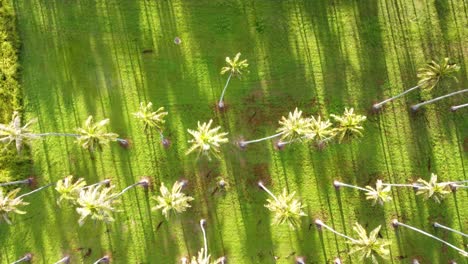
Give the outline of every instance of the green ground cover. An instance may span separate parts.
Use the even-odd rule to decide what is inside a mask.
[[[149,1],[124,0],[76,1],[16,0],[15,4],[21,47],[22,82],[25,116],[38,118],[37,131],[73,131],[90,115],[111,118],[110,130],[131,139],[132,147],[128,151],[115,144],[93,158],[69,138],[50,138],[35,142],[31,149],[33,163],[31,171],[43,184],[57,181],[70,173],[91,183],[109,177],[121,189],[145,176],[152,177],[154,187],[184,178],[189,181],[187,192],[195,198],[192,209],[168,223],[160,213],[149,211],[155,202],[148,198],[158,193],[157,188],[146,194],[138,188],[125,195],[115,222],[108,225],[90,222],[79,228],[77,221],[79,217],[71,208],[56,206],[57,193],[50,189],[29,199],[28,215],[13,217],[14,225],[0,224],[0,263],[9,263],[28,252],[34,253],[34,263],[51,263],[70,253],[73,263],[90,263],[110,252],[115,263],[175,263],[183,256],[194,255],[202,246],[202,235],[198,223],[201,218],[206,218],[210,252],[215,257],[226,255],[230,263],[275,263],[293,263],[295,256],[305,256],[308,263],[329,263],[338,255],[347,263],[360,263],[353,257],[347,258],[344,240],[328,232],[319,233],[312,222],[318,217],[341,232],[352,234],[351,226],[357,220],[369,230],[381,224],[383,237],[392,239],[390,263],[408,263],[416,256],[424,263],[446,263],[452,259],[463,261],[458,253],[440,244],[405,230],[396,234],[390,224],[391,218],[434,232],[431,223],[435,221],[466,232],[468,225],[468,195],[461,190],[440,204],[425,202],[409,190],[393,190],[394,203],[372,207],[362,194],[352,190],[335,191],[332,185],[334,179],[363,186],[374,183],[377,178],[396,183],[410,182],[420,177],[428,179],[433,171],[443,180],[466,179],[468,122],[466,109],[451,114],[449,106],[468,102],[467,97],[456,97],[427,107],[415,115],[408,110],[409,104],[467,86],[468,5],[462,0],[330,1],[251,1],[247,0]],[[351,144],[333,145],[321,152],[297,143],[277,152],[269,141],[252,145],[242,152],[233,143],[240,138],[252,139],[274,134],[278,120],[297,106],[309,114],[341,113],[349,105],[368,116],[364,138]],[[448,84],[430,93],[415,92],[387,106],[379,116],[368,111],[374,102],[416,85],[416,69],[430,59],[449,56],[461,66],[458,84]],[[263,205],[268,195],[255,185],[261,179],[277,194],[285,187],[302,198],[307,216],[299,230],[293,232],[286,226],[271,226],[271,215]],[[185,156],[189,137],[187,129],[211,118],[227,132],[232,142],[223,148],[221,161],[194,160],[194,156]],[[173,144],[166,150],[155,136],[147,136],[132,116],[141,101],[149,101],[169,111],[166,134]],[[234,56],[239,50],[249,61],[250,73],[241,79],[232,79],[225,98],[229,110],[223,113],[216,111],[215,104],[227,77],[218,74],[226,56]],[[218,176],[225,177],[232,187],[224,196],[214,192]],[[467,244],[461,237],[438,231],[439,236],[461,247]],[[174,37],[181,37],[181,45],[173,44]]]

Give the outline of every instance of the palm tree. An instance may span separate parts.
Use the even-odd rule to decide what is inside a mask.
[[[223,89],[220,99],[218,103],[218,106],[221,110],[224,106],[224,103],[223,98],[228,85],[230,80],[232,76],[236,76],[241,77],[242,73],[248,66],[247,60],[243,60],[241,61],[239,60],[241,55],[240,51],[239,54],[238,52],[232,61],[229,57],[226,57],[226,61],[228,65],[226,66],[221,69],[221,74],[225,74],[225,73],[229,72],[229,75],[226,83]]]
[[[81,189],[78,199],[76,200],[77,206],[76,210],[80,217],[78,222],[81,227],[89,216],[92,219],[106,222],[106,223],[114,221],[112,214],[113,212],[117,212],[117,210],[114,206],[119,202],[113,198],[118,195],[112,192],[114,187],[113,186],[101,188],[104,185],[96,185],[85,189]]]
[[[86,186],[86,181],[82,178],[80,178],[73,183],[73,177],[74,176],[70,175],[61,180],[57,181],[55,188],[55,189],[60,195],[60,196],[57,201],[58,206],[64,200],[75,202],[77,199],[79,195],[81,190]]]
[[[6,144],[5,149],[12,143],[15,142],[15,146],[19,154],[21,152],[24,143],[28,143],[38,137],[30,131],[30,126],[38,121],[34,118],[25,124],[26,125],[21,126],[21,119],[18,112],[14,111],[12,117],[12,119],[9,124],[0,124],[0,142]]]
[[[355,189],[366,192],[365,193],[367,201],[368,200],[372,200],[374,206],[377,202],[381,205],[392,200],[391,193],[391,186],[384,184],[381,180],[377,180],[375,190],[372,186],[367,186],[364,188],[340,182],[335,180],[333,184],[337,190],[341,187],[346,187]]]
[[[396,219],[392,220],[392,225],[396,228],[401,226],[417,232],[427,236],[440,242],[456,250],[461,254],[466,257],[468,257],[468,252],[465,251],[441,239],[435,236],[424,231],[414,227],[400,222]]]
[[[193,256],[191,260],[190,264],[224,264],[226,260],[224,256],[217,259],[213,261],[211,261],[211,256],[208,252],[207,243],[206,232],[204,226],[207,220],[203,219],[200,221],[200,225],[202,230],[204,241],[204,247],[200,249],[200,250],[197,257]]]
[[[6,194],[0,188],[0,215],[7,224],[11,224],[12,223],[9,217],[10,213],[22,214],[26,214],[26,212],[19,209],[19,207],[24,206],[30,204],[23,201],[23,198],[30,195],[40,191],[46,188],[51,186],[53,184],[49,184],[41,187],[30,192],[21,195],[17,197],[15,196],[20,192],[20,188],[13,190]]]
[[[77,128],[78,135],[76,135],[77,139],[77,143],[81,145],[83,148],[93,152],[97,149],[97,150],[101,151],[103,146],[113,141],[117,141],[123,144],[128,144],[127,140],[118,138],[118,134],[112,133],[108,133],[104,131],[104,127],[109,124],[109,119],[105,119],[100,121],[96,123],[93,122],[93,116],[89,116],[85,122],[83,128]]]
[[[455,112],[456,111],[460,109],[468,106],[468,102],[467,104],[458,105],[454,106],[451,107],[451,111]]]
[[[332,114],[330,116],[335,119],[338,124],[336,131],[338,138],[338,142],[340,143],[344,140],[349,140],[356,137],[363,137],[362,131],[365,129],[360,124],[367,119],[366,116],[360,115],[355,114],[353,108],[345,108],[344,115],[340,116]]]
[[[33,255],[31,253],[27,253],[26,255],[21,258],[11,263],[14,264],[15,264],[23,262],[30,262],[32,259]]]
[[[64,257],[58,261],[53,264],[62,264],[62,263],[66,264],[70,263],[70,255],[69,257],[68,255]]]
[[[444,95],[427,101],[417,104],[411,106],[411,110],[413,111],[417,111],[420,107],[437,101],[441,100],[445,98],[460,94],[467,92],[468,92],[468,89],[463,89],[465,90],[461,90]]]
[[[209,119],[211,120],[207,124],[205,121],[202,125],[198,120],[198,129],[194,130],[188,129],[188,131],[194,138],[187,142],[193,144],[186,153],[187,155],[195,151],[199,152],[198,153],[198,158],[202,154],[206,155],[211,161],[211,155],[219,159],[220,145],[228,142],[228,139],[224,137],[229,133],[223,132],[218,132],[221,127],[219,126],[214,128],[210,128],[213,120]]]
[[[307,136],[319,150],[325,147],[336,135],[336,130],[332,128],[332,124],[329,119],[322,121],[321,118],[320,114],[317,118],[317,120],[313,115],[311,118],[311,126],[310,130],[311,130],[310,134]]]
[[[110,256],[106,255],[104,256],[93,263],[93,264],[106,263],[110,263]]]
[[[460,235],[466,237],[468,237],[468,234],[466,234],[462,232],[451,228],[440,224],[436,222],[434,222],[433,225],[435,228],[439,228],[444,229],[449,231]]]
[[[162,209],[162,214],[168,219],[172,213],[179,213],[184,212],[191,207],[189,203],[194,200],[194,198],[183,193],[182,190],[185,184],[184,182],[176,181],[173,186],[171,191],[161,182],[160,192],[161,194],[153,199],[157,201],[158,205],[152,208],[152,210],[157,210]]]
[[[390,251],[387,247],[391,244],[389,241],[379,238],[380,225],[369,233],[369,237],[366,231],[359,223],[355,223],[353,230],[358,234],[358,239],[352,238],[344,234],[338,232],[332,228],[323,223],[321,220],[317,219],[314,223],[320,228],[324,228],[332,232],[337,235],[347,239],[349,244],[351,245],[351,251],[348,253],[351,254],[358,253],[360,260],[363,261],[366,259],[370,259],[374,263],[378,263],[378,256],[379,256],[385,259],[389,258]]]
[[[450,182],[442,182],[438,183],[437,180],[437,175],[433,173],[432,172],[429,182],[426,181],[422,179],[421,178],[417,180],[416,194],[419,195],[423,195],[426,200],[430,198],[434,199],[437,203],[439,203],[444,199],[446,195],[450,193]]]
[[[141,101],[139,111],[133,114],[136,118],[143,122],[144,126],[144,130],[147,134],[150,129],[154,129],[159,133],[161,138],[161,142],[165,143],[165,139],[163,133],[163,126],[165,122],[165,118],[168,114],[168,112],[165,112],[163,107],[158,108],[156,111],[153,111],[153,106],[152,102],[148,102],[146,105]]]
[[[438,85],[441,80],[445,78],[452,78],[457,81],[457,78],[453,75],[461,68],[455,64],[449,63],[449,58],[444,58],[444,60],[439,64],[434,61],[434,60],[426,65],[425,67],[419,69],[417,75],[418,79],[418,85],[409,89],[398,95],[380,102],[373,105],[373,110],[378,110],[385,104],[403,96],[404,95],[416,89],[420,88],[424,89],[431,90]]]
[[[300,216],[307,216],[302,210],[305,206],[301,204],[301,202],[294,198],[295,192],[289,194],[285,188],[282,193],[277,197],[270,191],[264,186],[262,182],[258,182],[258,186],[260,187],[274,199],[267,199],[267,204],[264,206],[275,214],[274,219],[274,224],[278,225],[286,223],[293,229],[300,225]]]
[[[278,146],[284,145],[295,141],[300,140],[305,138],[312,133],[311,126],[311,119],[302,117],[302,111],[298,110],[298,108],[295,108],[294,112],[289,112],[288,117],[282,117],[279,122],[280,126],[274,135],[258,139],[247,141],[240,141],[239,146],[244,149],[248,144],[255,143],[274,138],[281,136],[280,143],[279,141]]]

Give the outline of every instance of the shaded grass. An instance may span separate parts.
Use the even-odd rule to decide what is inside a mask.
[[[344,241],[331,234],[318,232],[311,223],[318,217],[338,230],[352,236],[351,225],[357,220],[370,229],[384,224],[383,235],[393,240],[392,249],[393,262],[423,255],[432,261],[442,263],[459,256],[436,243],[405,232],[399,233],[399,244],[388,223],[393,216],[428,230],[434,219],[460,229],[466,229],[466,221],[454,221],[456,213],[454,200],[449,198],[441,205],[423,202],[409,190],[394,190],[394,203],[381,208],[371,207],[362,195],[352,190],[334,191],[331,181],[338,179],[362,186],[375,183],[378,178],[393,182],[404,182],[436,172],[444,179],[462,179],[467,158],[460,141],[468,132],[466,115],[445,111],[457,98],[429,108],[414,116],[407,111],[407,104],[415,102],[421,97],[418,92],[391,104],[379,116],[369,116],[365,137],[351,144],[331,145],[321,152],[299,145],[292,145],[280,152],[275,151],[270,142],[258,143],[241,152],[233,143],[238,137],[257,138],[274,133],[279,118],[298,106],[308,114],[341,113],[346,106],[354,106],[359,113],[366,113],[373,101],[397,93],[416,82],[415,69],[429,58],[439,54],[450,54],[455,48],[459,60],[464,59],[467,34],[461,22],[462,3],[452,2],[440,13],[430,1],[383,1],[365,4],[359,1],[291,1],[273,2],[251,1],[34,1],[17,1],[18,23],[23,43],[21,62],[24,68],[23,84],[27,117],[39,117],[39,131],[72,131],[90,114],[111,118],[111,130],[131,139],[134,147],[127,151],[114,145],[92,158],[68,139],[47,139],[33,145],[34,172],[44,182],[55,181],[69,174],[85,177],[88,183],[111,177],[120,190],[143,176],[150,176],[156,188],[148,193],[136,188],[125,195],[115,223],[108,225],[89,223],[79,229],[76,222],[78,217],[72,209],[56,207],[52,190],[39,195],[28,208],[29,214],[15,218],[15,226],[0,226],[0,239],[6,250],[1,251],[1,261],[6,263],[31,250],[41,262],[48,263],[59,259],[63,252],[70,253],[75,262],[90,262],[110,252],[117,263],[175,263],[181,256],[194,255],[203,246],[198,220],[206,217],[210,251],[215,258],[226,254],[231,263],[274,263],[274,256],[279,257],[278,263],[291,263],[295,255],[305,255],[309,263],[324,263],[338,256],[346,258]],[[229,133],[232,142],[223,149],[223,160],[211,163],[184,155],[188,137],[185,129],[195,127],[197,120],[206,121],[211,117]],[[284,188],[296,193],[308,207],[302,228],[296,232],[284,227],[271,227],[271,215],[264,206],[266,195],[255,186],[258,180],[265,180],[273,192],[278,193]],[[160,182],[171,184],[182,177],[189,181],[187,192],[196,199],[188,213],[168,222],[159,213],[149,211],[154,202],[148,198],[157,194]],[[150,100],[157,106],[164,106],[169,112],[166,134],[173,144],[165,150],[156,137],[144,135],[140,124],[130,117],[142,100]],[[218,74],[226,56],[232,56],[239,51],[250,61],[250,73],[240,80],[233,79],[226,94],[227,112],[218,112],[213,108],[226,78]],[[232,189],[224,196],[210,195],[220,174],[232,184]],[[460,219],[467,219],[467,192],[460,191],[456,196]],[[442,15],[446,21],[459,21],[439,26],[435,18]],[[466,84],[466,68],[462,66],[460,84]],[[462,238],[446,237],[452,243],[461,244]],[[88,257],[76,248],[92,248]],[[178,35],[183,43],[176,46],[172,40]],[[432,26],[424,26],[429,20]]]

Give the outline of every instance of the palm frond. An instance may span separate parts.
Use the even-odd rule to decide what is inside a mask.
[[[444,199],[446,195],[450,193],[450,183],[444,182],[438,183],[437,180],[437,176],[436,174],[432,174],[429,182],[426,181],[422,179],[418,179],[417,181],[418,185],[417,186],[417,190],[416,194],[418,195],[422,195],[426,200],[430,198],[434,199],[437,203],[439,203]]]
[[[311,119],[302,117],[302,111],[298,110],[298,108],[295,108],[294,112],[289,112],[288,117],[283,116],[279,122],[280,126],[276,131],[282,134],[281,139],[283,141],[290,141],[303,138],[308,135],[312,134],[311,125]]]
[[[346,242],[351,245],[351,249],[349,254],[353,254],[357,253],[361,261],[363,261],[366,259],[370,259],[374,263],[378,263],[377,255],[385,259],[389,259],[390,251],[387,247],[391,244],[389,241],[379,238],[380,225],[376,228],[370,232],[369,237],[366,231],[359,223],[355,223],[353,229],[358,236],[358,238]]]
[[[142,101],[140,104],[139,111],[132,114],[144,124],[144,129],[146,133],[149,129],[154,129],[161,133],[163,129],[163,126],[165,122],[165,118],[168,114],[168,112],[165,112],[163,107],[158,108],[156,111],[153,111],[153,106],[152,102],[149,102],[145,105]]]
[[[165,217],[168,218],[173,214],[177,213],[181,213],[187,210],[187,208],[190,208],[190,202],[194,200],[193,197],[189,196],[182,192],[182,188],[184,185],[182,182],[176,181],[173,186],[171,191],[162,182],[160,189],[160,195],[152,199],[157,201],[157,206],[153,207],[152,210],[158,210],[162,209],[162,212]]]
[[[60,194],[60,196],[57,201],[58,206],[64,200],[70,201],[72,202],[76,202],[82,188],[86,185],[86,181],[82,178],[80,178],[74,182],[73,181],[73,177],[74,176],[70,175],[59,181],[56,184],[55,190]]]
[[[377,180],[375,190],[372,186],[368,186],[364,187],[368,190],[365,194],[367,200],[372,200],[374,206],[377,202],[381,205],[392,200],[391,193],[391,187],[390,185],[384,186],[382,181],[381,180]]]
[[[224,74],[228,72],[235,76],[241,76],[243,72],[248,66],[247,60],[240,60],[241,53],[240,52],[235,55],[234,59],[231,60],[230,57],[226,57],[225,62],[226,60],[227,66],[222,67],[221,72],[221,74]]]
[[[93,123],[93,116],[89,116],[85,122],[83,128],[77,128],[78,135],[77,139],[77,143],[81,145],[83,148],[93,152],[97,150],[101,151],[103,146],[106,145],[110,142],[117,141],[118,135],[114,133],[109,133],[105,132],[105,126],[107,126],[109,122],[109,119],[102,120],[97,123]]]
[[[198,123],[198,129],[194,130],[188,129],[188,131],[194,138],[187,142],[193,145],[187,150],[186,155],[187,155],[197,150],[198,155],[203,154],[210,158],[212,154],[214,157],[219,158],[220,149],[220,145],[228,142],[228,139],[224,137],[229,133],[224,132],[220,133],[219,131],[221,127],[219,126],[211,129],[212,119],[208,123],[204,122],[203,124]]]
[[[424,89],[431,90],[437,86],[443,78],[451,78],[458,81],[455,75],[459,70],[461,68],[457,64],[449,62],[449,58],[444,58],[439,64],[433,60],[424,67],[418,70],[417,77],[419,78],[418,85]]]
[[[287,223],[292,228],[297,228],[300,224],[300,216],[307,216],[302,210],[305,206],[298,200],[294,198],[295,192],[289,194],[285,188],[282,193],[277,197],[273,199],[267,199],[267,204],[264,206],[274,213],[274,219],[273,223],[277,225]]]
[[[349,140],[353,138],[362,137],[364,128],[360,124],[366,120],[366,116],[360,115],[355,114],[353,108],[345,108],[344,115],[340,116],[332,114],[330,116],[335,119],[338,124],[336,131],[338,138],[339,144],[344,140]]]
[[[19,209],[19,207],[24,206],[30,204],[28,203],[23,201],[20,197],[16,197],[19,192],[22,189],[18,188],[6,193],[1,189],[0,190],[0,215],[5,222],[11,225],[11,221],[9,217],[9,214],[13,213],[20,214],[26,214],[26,212]]]
[[[26,123],[25,125],[21,126],[21,119],[18,112],[16,111],[12,113],[12,118],[9,124],[0,124],[0,142],[6,144],[5,147],[6,148],[12,143],[14,143],[18,153],[20,153],[25,143],[29,143],[34,139],[38,138],[38,136],[32,133],[29,127],[38,120],[33,119]]]
[[[119,211],[114,207],[119,201],[116,198],[117,194],[112,193],[113,187],[106,187],[102,188],[104,185],[95,185],[88,188],[82,188],[79,194],[77,201],[77,205],[76,212],[80,215],[79,224],[80,226],[84,224],[87,218],[89,217],[94,220],[103,221],[107,223],[114,221],[112,214]]]

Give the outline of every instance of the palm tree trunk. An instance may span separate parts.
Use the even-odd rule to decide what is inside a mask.
[[[133,184],[129,186],[128,186],[125,188],[119,193],[112,198],[113,199],[115,199],[119,197],[129,190],[137,186],[142,184],[142,182],[138,182]]]
[[[108,257],[107,255],[103,257],[94,262],[93,264],[98,264],[102,262],[107,263],[109,262],[109,255]]]
[[[279,201],[275,195],[264,186],[262,182],[259,182],[258,185],[260,187],[265,191],[273,198],[274,198],[275,201],[279,203]]]
[[[457,230],[450,228],[446,226],[440,224],[436,222],[433,223],[434,227],[439,228],[441,228],[455,233],[465,237],[468,237],[468,234],[466,234]]]
[[[412,188],[419,186],[416,184],[394,184],[385,183],[381,184],[384,186],[399,187],[414,187]]]
[[[396,226],[402,226],[427,236],[440,242],[458,251],[464,256],[468,256],[468,252],[465,251],[443,240],[435,236],[424,231],[403,223],[402,223],[395,219],[394,221],[393,219],[393,225]]]
[[[218,107],[221,108],[225,107],[224,106],[223,98],[228,85],[232,76],[232,72],[231,72],[228,77],[228,78],[224,87],[218,103]]]
[[[30,195],[40,191],[43,189],[47,188],[55,184],[53,183],[46,185],[36,189],[32,191],[21,195],[16,198],[22,198]]]
[[[204,241],[204,255],[205,253],[204,259],[207,259],[208,255],[207,242],[206,232],[204,227],[204,223],[207,221],[205,219],[201,219],[203,220],[200,220],[200,225],[202,230]]]
[[[322,221],[317,219],[315,222],[318,226],[323,227],[328,230],[332,232],[337,235],[347,239],[355,243],[359,242],[358,241],[344,234],[340,233],[336,231],[332,228],[323,223]]]
[[[424,106],[424,105],[432,103],[443,99],[449,97],[459,94],[463,93],[468,92],[468,89],[463,89],[465,90],[461,90],[444,95],[427,101],[411,106],[411,110],[416,111],[420,108],[418,107]]]
[[[367,192],[370,190],[361,187],[348,184],[339,182],[340,181],[334,181],[334,183],[333,183],[336,188],[343,187],[347,187],[363,191]]]
[[[284,134],[284,132],[282,132],[280,133],[274,134],[274,135],[258,139],[247,141],[243,141],[239,142],[239,145],[242,147],[244,147],[248,145],[248,144],[255,143],[270,139],[280,136]]]
[[[86,189],[97,185],[106,185],[110,183],[110,179],[106,179],[102,181],[100,181],[100,182],[89,185],[83,187],[82,189]]]
[[[69,263],[70,261],[70,256],[67,256],[63,258],[55,263],[54,264]]]
[[[457,111],[457,110],[468,106],[468,102],[467,104],[465,104],[454,106],[451,107],[451,111]]]
[[[12,263],[13,264],[15,264],[23,262],[27,262],[31,261],[32,257],[32,255],[33,254],[29,253],[27,254],[23,257],[22,258],[17,260]]]
[[[26,180],[11,181],[13,182],[0,183],[0,187],[11,185],[22,184],[27,184],[31,181],[28,179],[24,179]]]
[[[387,99],[379,103],[374,104],[373,107],[374,110],[378,110],[385,104],[399,98],[412,91],[420,87],[423,84],[420,84],[407,90],[393,97]]]

